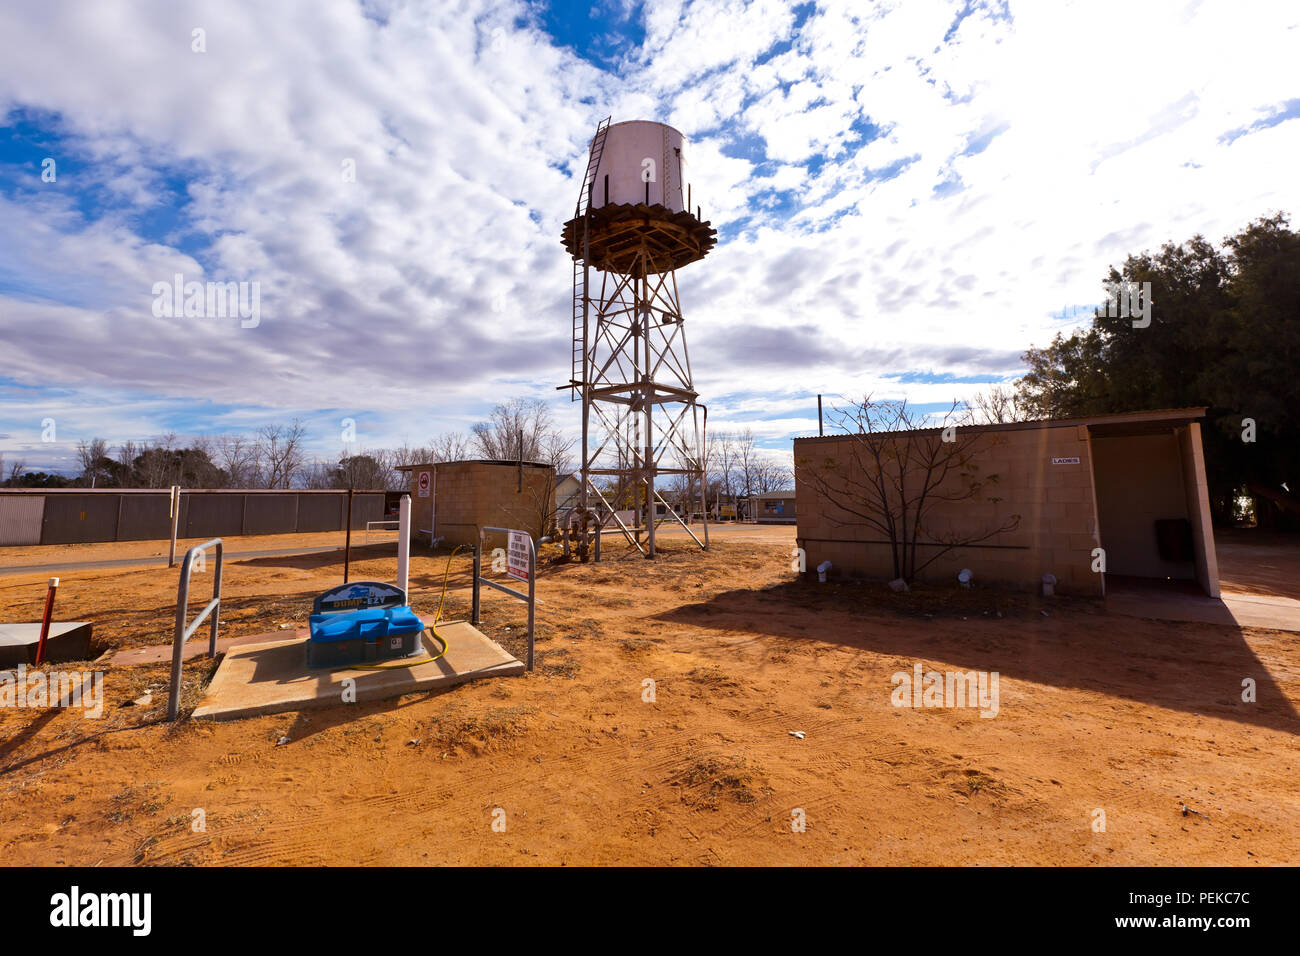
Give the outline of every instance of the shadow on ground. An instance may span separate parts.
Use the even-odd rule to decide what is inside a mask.
[[[1084,689],[1170,709],[1228,719],[1300,734],[1300,715],[1246,641],[1241,628],[1205,624],[1142,620],[1103,613],[1096,602],[1066,600],[1039,608],[1044,599],[988,591],[937,614],[927,615],[916,594],[896,596],[875,583],[819,585],[796,581],[760,589],[728,590],[709,600],[680,606],[657,615],[659,620],[695,628],[754,632],[796,643],[831,643],[899,658],[967,670],[997,671],[1003,676],[1059,687]],[[1242,679],[1256,680],[1257,703],[1241,701]],[[908,613],[899,613],[895,597],[907,602]]]

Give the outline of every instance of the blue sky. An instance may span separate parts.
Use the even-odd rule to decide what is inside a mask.
[[[693,368],[714,429],[752,426],[771,456],[788,458],[790,436],[816,432],[816,397],[903,396],[932,409],[1019,374],[1022,351],[1086,320],[1108,266],[1135,252],[1200,232],[1217,241],[1263,213],[1297,208],[1292,157],[1300,154],[1300,16],[1292,7],[1221,2],[1037,2],[787,3],[747,0],[699,3],[330,1],[120,3],[50,3],[0,9],[0,453],[33,469],[69,470],[78,438],[144,442],[162,434],[238,433],[301,416],[309,425],[312,454],[337,455],[343,419],[353,418],[362,447],[420,444],[442,431],[465,430],[499,402],[520,395],[552,400],[559,422],[577,433],[577,410],[554,391],[568,377],[569,267],[557,235],[573,204],[590,134],[602,117],[667,121],[687,135],[696,192],[721,239],[713,254],[679,274]],[[259,323],[154,315],[152,288],[179,273],[188,280],[260,283]],[[1139,39],[1111,59],[1117,35]]]

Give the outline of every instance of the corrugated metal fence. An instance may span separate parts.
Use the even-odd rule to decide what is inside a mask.
[[[55,544],[170,539],[170,493],[168,489],[0,489],[0,545]],[[244,535],[345,530],[347,507],[347,491],[201,490],[182,489],[178,538],[206,538]],[[364,529],[367,521],[384,518],[386,493],[379,491],[353,492],[352,527]]]

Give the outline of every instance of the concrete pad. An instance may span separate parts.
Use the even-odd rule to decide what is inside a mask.
[[[525,665],[465,621],[439,624],[439,633],[447,642],[447,653],[438,660],[408,667],[392,667],[389,661],[385,670],[343,669],[313,669],[307,668],[305,638],[239,646],[228,651],[209,685],[208,692],[193,716],[197,719],[231,719],[342,704],[344,679],[354,679],[357,702],[379,700],[451,686],[479,678],[522,674]],[[437,654],[438,646],[426,628],[422,641],[428,655]]]
[[[129,648],[108,653],[101,661],[115,665],[132,665],[170,663],[173,655],[173,643],[136,648]],[[233,647],[256,643],[261,644],[292,639],[305,639],[309,632],[309,628],[293,628],[275,632],[268,632],[231,638],[218,638],[217,653],[221,654]],[[208,654],[209,636],[204,634],[200,637],[194,637],[182,647],[182,660],[186,661]]]
[[[79,661],[89,659],[92,622],[51,622],[45,649],[46,662]],[[41,629],[41,622],[29,623],[0,623],[0,667],[15,667],[21,663],[34,665]]]
[[[1108,611],[1129,616],[1152,619],[1208,623],[1239,627],[1255,627],[1300,632],[1300,602],[1286,597],[1239,593],[1222,591],[1220,598],[1176,592],[1163,592],[1154,588],[1145,590],[1126,589],[1113,594],[1108,587],[1105,604]]]

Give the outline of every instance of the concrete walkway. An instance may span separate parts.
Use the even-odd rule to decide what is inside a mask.
[[[137,665],[171,662],[174,646],[169,643],[136,648],[130,648],[107,653],[98,661],[116,665]],[[309,632],[307,628],[287,628],[277,632],[256,634],[230,638],[218,638],[217,653],[221,654],[230,648],[252,643],[261,643],[273,640],[306,639]],[[182,660],[187,661],[207,654],[210,638],[205,634],[201,637],[194,637],[183,646]]]
[[[1287,597],[1239,592],[1223,591],[1220,599],[1176,589],[1166,589],[1155,583],[1145,586],[1124,585],[1113,588],[1108,580],[1105,606],[1109,612],[1130,616],[1152,619],[1211,623],[1228,626],[1268,628],[1300,633],[1300,601]]]
[[[128,558],[96,561],[70,562],[56,562],[10,567],[0,567],[0,576],[47,572],[64,574],[74,571],[134,567],[167,567],[167,557],[141,556]],[[310,554],[344,550],[341,546],[276,549],[226,553],[222,559],[227,561],[235,560]],[[176,564],[178,568],[183,557],[183,552],[178,552]]]

